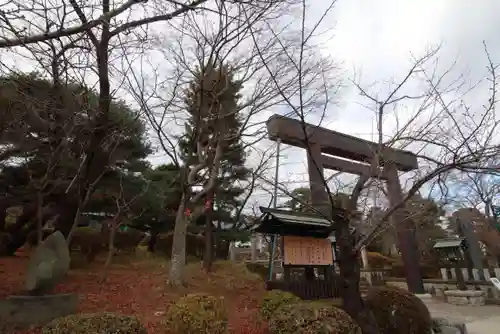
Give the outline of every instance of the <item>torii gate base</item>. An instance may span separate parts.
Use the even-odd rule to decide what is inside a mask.
[[[309,146],[308,163],[308,168],[312,201],[314,206],[325,213],[330,212],[328,195],[324,185],[323,172],[325,168],[360,175],[382,179],[387,183],[389,202],[393,205],[397,204],[403,196],[397,170],[408,171],[418,168],[416,156],[412,152],[383,147],[381,154],[383,167],[371,172],[370,164],[379,150],[378,144],[336,132],[310,124],[304,124],[297,120],[273,114],[267,121],[267,129],[271,140],[281,140],[282,143],[306,149],[306,142]],[[404,210],[396,210],[392,217],[396,225],[399,247],[405,267],[408,290],[417,294],[425,293],[419,265],[414,223],[406,217]]]

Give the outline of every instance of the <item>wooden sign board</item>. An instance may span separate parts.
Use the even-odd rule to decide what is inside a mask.
[[[283,258],[283,265],[333,265],[333,257],[331,241],[328,239],[307,237],[285,236],[283,238],[284,251]]]

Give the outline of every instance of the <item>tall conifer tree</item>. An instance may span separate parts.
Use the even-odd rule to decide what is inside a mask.
[[[227,66],[218,66],[208,65],[205,69],[197,69],[196,78],[185,92],[185,107],[189,114],[189,118],[185,125],[185,132],[180,142],[181,156],[185,164],[192,168],[198,163],[197,151],[199,142],[207,141],[218,131],[222,131],[224,138],[224,148],[215,189],[207,195],[204,203],[198,203],[198,207],[203,207],[204,214],[196,221],[205,223],[205,229],[207,245],[206,252],[213,253],[212,222],[214,222],[220,238],[222,228],[237,227],[237,219],[236,214],[239,208],[243,204],[240,198],[245,191],[240,181],[248,180],[250,170],[244,167],[246,156],[240,133],[243,125],[238,102],[241,97],[240,92],[242,85],[233,75]],[[197,184],[202,185],[207,182],[208,176],[204,177],[201,172]],[[209,258],[205,258],[206,262],[212,262],[212,254],[206,254]],[[210,267],[209,263],[205,265]]]

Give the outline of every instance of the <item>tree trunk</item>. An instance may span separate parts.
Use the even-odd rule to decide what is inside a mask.
[[[0,202],[0,256],[4,255],[6,254],[7,242],[9,240],[9,236],[8,235],[5,231],[7,214],[7,205],[4,205],[6,204]]]
[[[229,254],[230,246],[232,241],[228,240],[224,238],[217,238],[217,233],[215,233],[214,236],[215,251],[214,256],[215,259],[225,260],[229,259]]]
[[[158,234],[159,236],[159,231],[153,230],[150,231],[151,235],[148,244],[148,252],[154,253],[157,240]]]
[[[177,212],[172,244],[171,263],[169,274],[169,284],[175,286],[179,286],[183,285],[183,270],[186,263],[186,239],[188,223],[188,220],[185,213],[186,195],[183,193]]]
[[[203,269],[207,272],[211,272],[212,266],[214,259],[214,246],[213,223],[213,203],[214,191],[212,190],[207,193],[205,206],[205,230],[204,234],[205,240],[205,248],[203,256]]]
[[[36,223],[37,235],[37,245],[40,245],[43,240],[43,196],[41,192],[42,191],[37,191],[37,197],[36,201],[37,205],[37,215],[36,219],[37,225]]]
[[[254,262],[257,260],[257,235],[254,233],[251,238],[251,261]]]
[[[72,225],[75,219],[78,209],[78,204],[77,200],[73,196],[69,195],[70,196],[67,200],[63,200],[60,204],[58,209],[59,213],[59,217],[57,219],[57,229],[67,238],[71,230]]]
[[[347,221],[339,221],[335,233],[336,238],[339,251],[339,255],[338,259],[340,271],[341,294],[343,301],[343,309],[358,323],[362,330],[363,334],[378,334],[379,332],[375,318],[371,310],[368,309],[361,297],[360,286],[360,273],[359,254],[353,251],[355,240],[354,235],[349,230],[349,226]]]
[[[111,227],[109,235],[108,250],[108,252],[106,260],[104,266],[102,275],[102,279],[103,281],[106,279],[108,270],[112,262],[112,259],[114,255],[115,249],[114,244],[118,225],[117,222],[117,217],[115,217],[111,223]]]
[[[207,272],[211,272],[212,268],[214,254],[213,239],[213,232],[211,215],[210,213],[206,216],[205,231],[205,237],[204,235],[205,243],[205,248],[203,256],[203,269]]]
[[[81,216],[81,208],[84,207],[84,203],[83,205],[78,205],[78,207],[74,215],[74,220],[72,223],[71,228],[70,228],[67,236],[66,239],[68,246],[68,248],[71,244],[72,238],[78,227],[80,218]]]
[[[0,202],[0,232],[5,231],[6,226],[6,222],[8,205],[5,203]]]

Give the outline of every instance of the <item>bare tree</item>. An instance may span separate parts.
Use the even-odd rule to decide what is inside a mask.
[[[181,174],[182,196],[177,211],[172,250],[171,265],[169,277],[169,282],[174,285],[183,285],[182,270],[186,262],[186,236],[189,219],[188,210],[189,206],[197,203],[208,193],[213,190],[219,172],[220,164],[224,151],[224,141],[235,134],[226,133],[224,127],[224,114],[235,110],[223,110],[222,98],[229,88],[230,82],[225,77],[226,73],[221,73],[223,67],[218,64],[217,68],[213,67],[208,70],[204,67],[200,74],[194,78],[193,84],[200,87],[201,91],[197,94],[208,96],[212,102],[207,106],[199,104],[199,108],[204,108],[203,118],[199,120],[195,127],[195,140],[197,159],[197,164],[191,169],[185,168],[177,158],[176,147],[173,143],[171,136],[166,134],[167,129],[159,125],[153,113],[149,113],[151,122],[156,131],[160,134],[159,139],[166,153],[173,157],[173,162],[179,167]],[[208,176],[200,191],[194,193],[192,187],[197,183],[199,174],[204,171]],[[131,89],[134,95],[146,110],[150,112],[149,106],[145,104],[145,100],[139,92]],[[217,86],[216,91],[206,89],[207,85]],[[211,136],[207,136],[207,125],[212,127]],[[170,146],[165,145],[165,140]],[[136,76],[135,81],[139,82]]]
[[[165,22],[199,9],[215,15],[221,29],[209,36],[203,28],[203,22],[196,22],[197,14],[190,17],[179,25],[187,24],[197,36],[199,43],[198,50],[205,51],[211,46],[212,58],[200,54],[199,59],[204,71],[208,60],[216,64],[225,63],[233,46],[240,44],[245,33],[245,27],[275,7],[280,1],[256,1],[252,3],[199,0],[185,3],[174,1],[156,1],[146,4],[136,1],[105,1],[71,1],[67,4],[37,1],[28,5],[18,1],[10,1],[3,6],[0,15],[3,32],[0,48],[9,48],[20,54],[22,50],[30,52],[34,59],[48,55],[53,55],[51,63],[42,65],[47,71],[67,73],[71,70],[88,82],[93,79],[97,82],[99,96],[97,113],[91,117],[92,128],[89,143],[84,147],[80,166],[66,193],[76,192],[76,196],[67,196],[67,203],[63,203],[67,213],[59,219],[73,222],[71,229],[64,231],[69,242],[78,221],[79,213],[89,199],[107,167],[112,164],[112,158],[116,142],[114,139],[120,131],[110,118],[110,103],[113,98],[112,81],[112,72],[116,69],[113,56],[121,58],[132,55],[147,48],[152,36],[150,27],[152,23]],[[216,138],[213,147],[205,147],[205,143],[200,143],[205,153],[200,152],[200,165],[185,175],[187,181],[199,172],[213,165],[212,172],[208,175],[216,175],[219,157],[217,145],[220,141]],[[79,64],[65,62],[65,66],[60,66],[59,60],[65,60],[71,50],[89,55],[82,71]],[[241,5],[255,13],[249,23],[242,23],[238,12]],[[253,63],[235,62],[234,67],[252,68]],[[267,106],[254,104],[252,108],[262,110]],[[184,61],[183,68],[192,70],[192,66]],[[262,89],[259,98],[269,93]],[[122,77],[127,77],[127,73],[121,72]],[[172,24],[167,28],[176,29]],[[211,184],[203,193],[210,190]],[[206,40],[207,36],[214,40]],[[59,74],[53,78],[59,78]]]
[[[67,4],[55,2],[37,1],[27,4],[21,1],[9,1],[2,5],[0,16],[2,35],[0,48],[21,48],[32,50],[34,45],[46,51],[52,49],[54,45],[58,46],[57,51],[64,53],[73,48],[79,51],[86,50],[92,61],[87,67],[94,76],[98,84],[98,111],[91,120],[92,126],[90,139],[83,151],[81,166],[68,191],[76,191],[76,196],[67,196],[66,213],[61,219],[68,221],[77,221],[79,212],[96,187],[105,169],[110,165],[114,146],[113,133],[119,131],[109,116],[112,93],[110,75],[113,52],[119,45],[122,50],[125,43],[132,49],[138,45],[144,44],[148,39],[149,26],[154,23],[167,21],[195,10],[208,1],[201,0],[184,3],[173,1],[155,1],[147,3],[133,0],[112,2],[108,0],[83,2],[71,1]],[[65,230],[65,234],[70,238],[71,231]]]
[[[498,173],[493,167],[491,171],[484,171],[473,173],[455,173],[450,176],[451,181],[450,192],[454,195],[449,199],[450,208],[459,208],[453,214],[472,225],[480,241],[485,245],[487,253],[496,261],[500,258],[500,250],[498,246],[500,239],[497,220],[495,216],[494,209],[496,202],[500,195],[500,183],[498,180]],[[492,159],[486,164],[492,166],[498,166],[498,159]]]
[[[495,134],[500,126],[500,122],[496,118],[495,107],[496,103],[497,81],[496,67],[485,48],[487,57],[489,74],[485,81],[490,82],[490,93],[487,103],[479,107],[467,105],[462,99],[456,100],[446,100],[446,92],[453,91],[460,96],[462,86],[450,85],[442,88],[443,84],[450,75],[451,69],[440,75],[423,65],[427,63],[420,63],[412,70],[411,75],[421,74],[419,79],[424,81],[430,90],[423,94],[417,94],[414,98],[421,97],[424,101],[417,111],[417,116],[412,118],[396,131],[396,135],[385,143],[391,145],[396,144],[403,147],[409,147],[416,151],[420,161],[420,169],[409,179],[408,194],[401,202],[405,202],[425,185],[429,187],[430,191],[437,191],[439,196],[448,196],[447,180],[453,182],[457,179],[451,173],[461,173],[465,176],[473,174],[488,175],[494,175],[497,171],[491,162],[497,160],[500,153],[498,143],[498,138]],[[392,208],[385,216],[389,217],[396,208]],[[411,99],[411,96],[403,95],[401,100]],[[424,115],[424,111],[430,110],[431,114]],[[424,118],[425,122],[419,121],[419,117]],[[437,60],[435,53],[431,60]],[[365,240],[371,239],[368,235]]]
[[[496,66],[488,56],[491,95],[483,111],[479,112],[461,101],[447,99],[447,93],[452,92],[459,94],[463,91],[459,80],[450,80],[451,69],[440,74],[436,65],[438,48],[428,52],[422,57],[414,57],[410,69],[404,77],[393,84],[383,98],[372,93],[357,83],[353,82],[361,94],[373,107],[377,124],[378,149],[370,166],[370,175],[361,175],[351,190],[349,203],[345,207],[348,214],[347,221],[352,220],[352,213],[356,211],[360,196],[367,186],[370,178],[378,178],[372,173],[382,167],[381,161],[389,159],[383,156],[383,148],[387,146],[410,149],[417,152],[421,167],[411,175],[406,175],[407,181],[405,196],[397,203],[393,203],[370,231],[357,238],[337,221],[336,237],[339,248],[339,262],[343,288],[344,309],[361,325],[364,333],[377,333],[373,316],[366,308],[360,296],[359,287],[359,271],[357,258],[359,250],[374,238],[389,218],[400,222],[405,220],[404,203],[424,187],[437,188],[442,194],[446,193],[446,178],[453,171],[468,173],[473,172],[491,173],[495,170],[488,162],[500,154],[496,133],[499,127],[499,122],[494,110],[496,99]],[[311,115],[315,112],[318,126],[328,115],[328,107],[331,103],[331,87],[325,75],[318,74],[320,58],[313,57],[310,50],[314,48],[314,37],[327,14],[334,6],[335,1],[331,2],[320,19],[312,23],[308,20],[310,5],[302,0],[300,38],[297,49],[286,53],[288,63],[294,64],[294,71],[301,85],[307,81],[307,77],[316,74],[315,80],[319,82],[314,91],[299,88],[295,99],[283,97],[287,105],[303,125],[305,143],[308,155],[312,156],[311,147],[308,142],[310,134],[306,130],[306,117],[311,120]],[[398,114],[396,130],[386,128],[388,112],[391,108],[409,102],[415,107],[415,112],[408,115]],[[423,91],[411,92],[411,82],[424,83],[427,88]],[[325,176],[323,183],[329,195],[331,206],[335,206]],[[407,219],[404,229],[410,234],[413,226]],[[325,211],[315,209],[318,213],[330,219]],[[278,88],[281,84],[276,79],[275,83]],[[385,139],[391,131],[390,140]],[[272,67],[267,69],[272,75]]]
[[[136,200],[142,196],[148,191],[149,183],[147,183],[143,189],[132,197],[126,196],[123,183],[123,175],[120,175],[119,191],[113,194],[116,210],[111,220],[109,233],[108,246],[108,251],[102,274],[102,278],[104,279],[112,262],[115,251],[115,244],[116,232],[121,225],[124,218],[131,220],[140,216],[142,213],[135,214],[133,218],[131,215],[131,207]]]
[[[149,4],[143,1],[131,0],[114,2],[107,0],[77,2],[72,0],[68,4],[51,1],[47,2],[41,1],[34,1],[28,4],[21,1],[7,1],[3,4],[0,18],[2,22],[2,40],[0,44],[0,48],[20,46],[84,34],[88,35],[94,45],[97,41],[96,37],[97,32],[101,33],[101,46],[108,44],[110,39],[124,33],[129,33],[134,30],[153,23],[163,22],[197,9],[209,0],[197,0],[183,3],[176,1],[153,1]]]
[[[242,138],[246,150],[264,137],[263,123],[258,117],[263,111],[280,103],[282,99],[263,67],[251,40],[250,27],[258,30],[262,29],[264,20],[276,18],[276,14],[283,10],[286,1],[256,2],[253,6],[245,3],[231,5],[223,1],[216,1],[216,10],[205,16],[194,16],[178,25],[171,23],[172,31],[177,31],[177,38],[171,38],[165,43],[160,37],[158,44],[164,60],[169,63],[171,75],[162,80],[158,71],[152,70],[149,76],[142,70],[142,77],[135,75],[128,77],[128,85],[137,102],[145,111],[162,150],[174,164],[182,169],[183,199],[178,211],[174,235],[170,276],[170,282],[177,285],[182,283],[182,270],[185,260],[185,230],[187,226],[186,207],[194,205],[203,198],[211,199],[218,178],[220,161],[224,155],[229,153],[223,143],[231,138]],[[182,131],[182,126],[187,117],[184,101],[184,90],[191,81],[203,87],[198,96],[211,95],[210,99],[216,100],[228,87],[220,89],[214,96],[213,87],[221,84],[210,78],[214,74],[214,66],[218,72],[224,68],[233,75],[238,84],[243,86],[243,97],[234,110],[208,111],[208,114],[220,115],[210,120],[215,134],[209,139],[204,138],[205,127],[203,118],[194,126],[193,137],[189,139],[197,144],[198,164],[188,170],[182,166],[178,150],[178,139]],[[224,128],[223,119],[228,113],[241,115],[243,125],[237,133],[231,133]],[[275,45],[270,44],[265,39],[267,49],[266,58],[278,63]],[[293,80],[282,86],[288,90],[292,89]],[[212,223],[207,220],[207,232],[211,227]],[[143,57],[141,67],[147,61]],[[208,108],[201,104],[198,109]],[[287,72],[283,66],[280,71]],[[155,68],[151,61],[150,66]]]
[[[450,176],[455,178],[453,190],[457,194],[452,198],[450,198],[451,205],[459,207],[464,207],[480,209],[488,219],[493,219],[494,216],[492,208],[495,204],[495,199],[499,198],[500,194],[500,183],[498,180],[498,172],[493,172],[489,173],[469,173]],[[489,165],[498,165],[498,162],[492,161]]]

